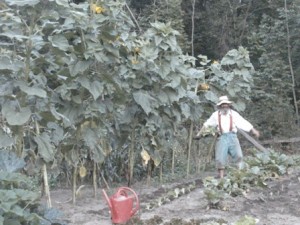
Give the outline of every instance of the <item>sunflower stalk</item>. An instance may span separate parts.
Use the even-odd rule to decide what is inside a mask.
[[[42,170],[43,182],[44,186],[43,187],[45,195],[46,195],[47,203],[48,208],[52,208],[52,206],[50,194],[49,186],[48,182],[47,169],[45,161],[42,166]],[[40,129],[38,121],[35,121],[36,133],[38,135],[40,135]]]

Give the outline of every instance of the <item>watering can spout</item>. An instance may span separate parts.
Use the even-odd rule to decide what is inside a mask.
[[[111,218],[113,223],[116,224],[125,223],[133,216],[134,216],[139,209],[139,202],[137,194],[131,189],[127,187],[120,187],[117,192],[110,197],[108,197],[108,196],[104,189],[102,189],[103,194],[105,199],[107,202],[111,212]]]
[[[112,204],[105,190],[103,188],[102,191],[104,197],[107,202],[110,209],[112,209]]]

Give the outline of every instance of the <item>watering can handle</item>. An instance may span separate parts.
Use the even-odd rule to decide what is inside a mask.
[[[136,201],[136,205],[134,209],[132,209],[131,214],[132,217],[138,210],[139,208],[139,202],[137,194],[130,188],[126,187],[123,187],[119,189],[118,193],[125,193],[126,198],[127,197],[127,193],[125,192],[124,191],[124,190],[130,192],[134,195]]]

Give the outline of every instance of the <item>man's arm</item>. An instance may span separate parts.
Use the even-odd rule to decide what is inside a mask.
[[[199,132],[197,133],[196,137],[200,137],[203,132],[209,127],[216,127],[218,125],[217,122],[217,113],[219,112],[215,112],[209,117],[210,118],[206,120],[203,125]]]
[[[256,137],[258,138],[260,135],[259,131],[257,130],[253,127],[250,132]]]
[[[259,131],[255,129],[251,123],[242,117],[239,113],[235,112],[235,116],[234,116],[236,119],[236,125],[238,128],[243,130],[247,132],[251,132],[255,137],[259,137],[260,135]]]

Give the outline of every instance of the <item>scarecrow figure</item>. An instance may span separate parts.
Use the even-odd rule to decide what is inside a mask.
[[[232,103],[227,96],[221,96],[217,105],[218,110],[213,113],[205,122],[196,137],[200,137],[200,136],[207,128],[212,127],[217,128],[218,133],[218,137],[216,142],[215,151],[215,155],[216,165],[218,172],[219,178],[224,178],[224,173],[225,167],[227,160],[227,156],[230,155],[237,164],[240,169],[242,164],[243,155],[239,141],[237,137],[238,128],[247,132],[252,132],[253,136],[259,137],[259,132],[254,128],[252,124],[242,117],[238,112],[234,111],[231,107]]]

